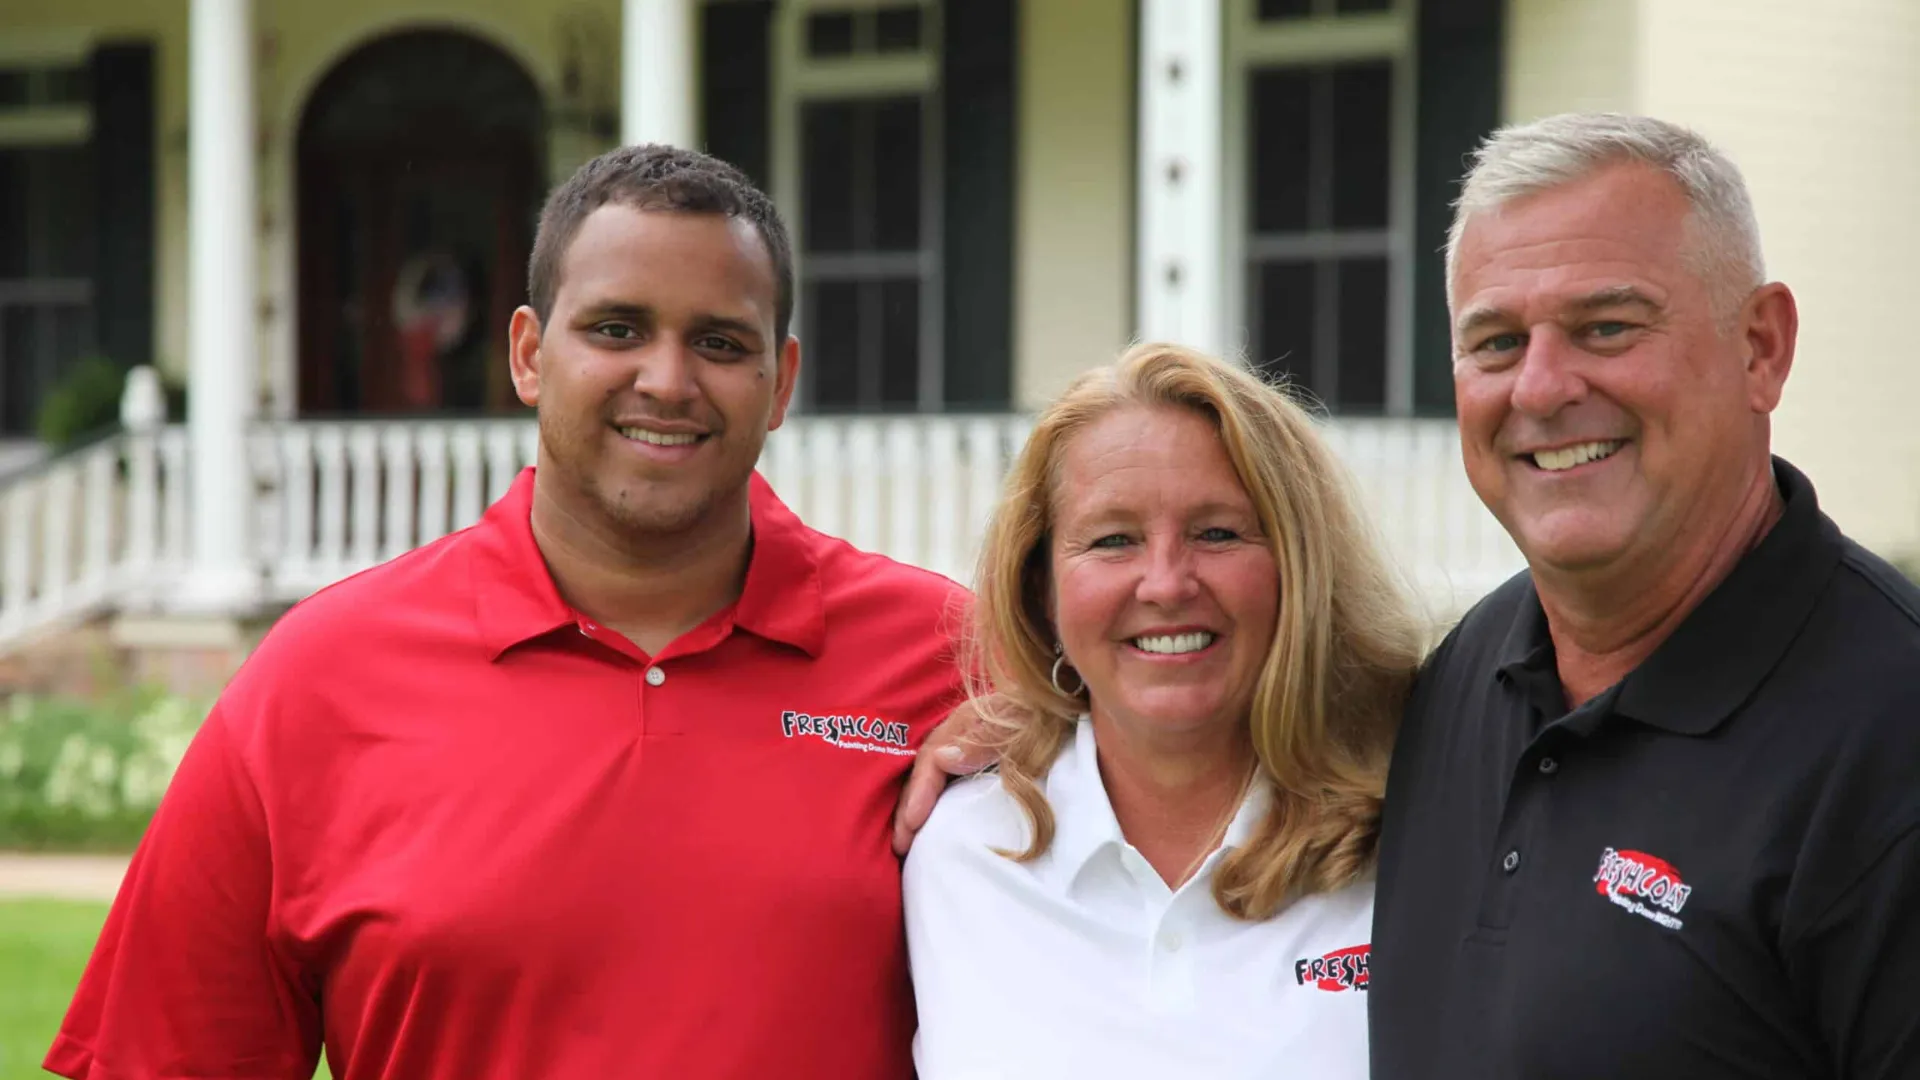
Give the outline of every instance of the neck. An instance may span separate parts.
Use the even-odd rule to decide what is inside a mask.
[[[1770,462],[1764,462],[1717,529],[1700,531],[1693,543],[1667,550],[1660,558],[1641,560],[1652,572],[1607,574],[1585,577],[1536,572],[1535,581],[1554,646],[1559,677],[1570,706],[1576,707],[1618,682],[1649,657],[1762,539],[1779,519],[1785,507],[1772,476]]]
[[[1096,708],[1093,719],[1100,774],[1123,835],[1144,856],[1170,888],[1178,888],[1219,844],[1247,789],[1255,758],[1243,724],[1222,726],[1223,730],[1171,736],[1131,729],[1126,725],[1105,720]]]
[[[540,483],[537,470],[531,520],[533,535],[562,599],[597,624],[620,633],[650,657],[737,599],[743,587],[751,547],[751,521],[744,490],[734,506],[712,514],[691,529],[670,536],[638,537],[571,503]]]

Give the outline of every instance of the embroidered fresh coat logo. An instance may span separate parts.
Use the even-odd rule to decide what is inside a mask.
[[[818,716],[796,711],[782,711],[780,718],[781,729],[786,738],[813,736],[839,748],[906,756],[912,756],[914,752],[909,743],[910,729],[906,723],[885,721],[881,718],[847,714]]]
[[[1598,893],[1613,903],[1670,930],[1679,930],[1684,923],[1678,918],[1692,891],[1675,868],[1659,858],[1632,850],[1618,851],[1609,847],[1604,849],[1594,881]]]
[[[1311,985],[1322,991],[1339,992],[1350,990],[1366,991],[1369,986],[1370,943],[1338,950],[1317,958],[1296,960],[1295,971],[1297,985],[1305,986]]]

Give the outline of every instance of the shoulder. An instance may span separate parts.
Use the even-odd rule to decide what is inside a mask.
[[[343,682],[368,669],[406,661],[430,636],[463,635],[471,631],[473,610],[468,530],[463,530],[323,587],[299,601],[278,617],[232,678],[221,700],[231,702],[230,711],[241,716],[283,687],[307,688]]]
[[[1017,865],[997,851],[1016,851],[1026,848],[1031,831],[1015,800],[1005,791],[998,773],[989,771],[951,783],[938,801],[910,850],[905,863],[906,881],[909,891],[935,877],[943,877],[964,866],[996,867],[999,862],[1009,867]]]
[[[873,610],[946,611],[950,616],[965,615],[971,608],[971,593],[961,584],[941,574],[856,547],[848,541],[809,529],[809,543],[819,564],[823,590],[830,610]]]

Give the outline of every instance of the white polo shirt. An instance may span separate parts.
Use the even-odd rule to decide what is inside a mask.
[[[912,847],[904,872],[905,919],[919,1022],[913,1050],[920,1080],[987,1080],[1148,1077],[1367,1080],[1366,993],[1373,890],[1371,880],[1296,902],[1270,920],[1253,924],[1227,916],[1212,899],[1210,881],[1221,859],[1249,835],[1271,802],[1264,787],[1256,787],[1238,811],[1222,846],[1180,890],[1172,892],[1122,834],[1098,772],[1091,722],[1084,721],[1041,785],[1058,820],[1050,852],[1022,865],[990,849],[1024,850],[1029,829],[995,774],[973,777],[948,789]]]

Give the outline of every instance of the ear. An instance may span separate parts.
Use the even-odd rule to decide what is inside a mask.
[[[1798,322],[1796,301],[1786,285],[1776,282],[1762,286],[1751,295],[1742,309],[1739,327],[1740,342],[1750,403],[1756,413],[1770,414],[1778,405],[1794,359]]]
[[[796,387],[801,357],[800,343],[796,337],[789,335],[780,349],[776,359],[776,383],[773,407],[768,426],[769,431],[777,429],[782,425]]]
[[[538,316],[530,306],[520,305],[512,314],[509,330],[509,363],[513,385],[520,402],[531,407],[538,407],[541,370],[543,362],[541,351],[542,329]]]

